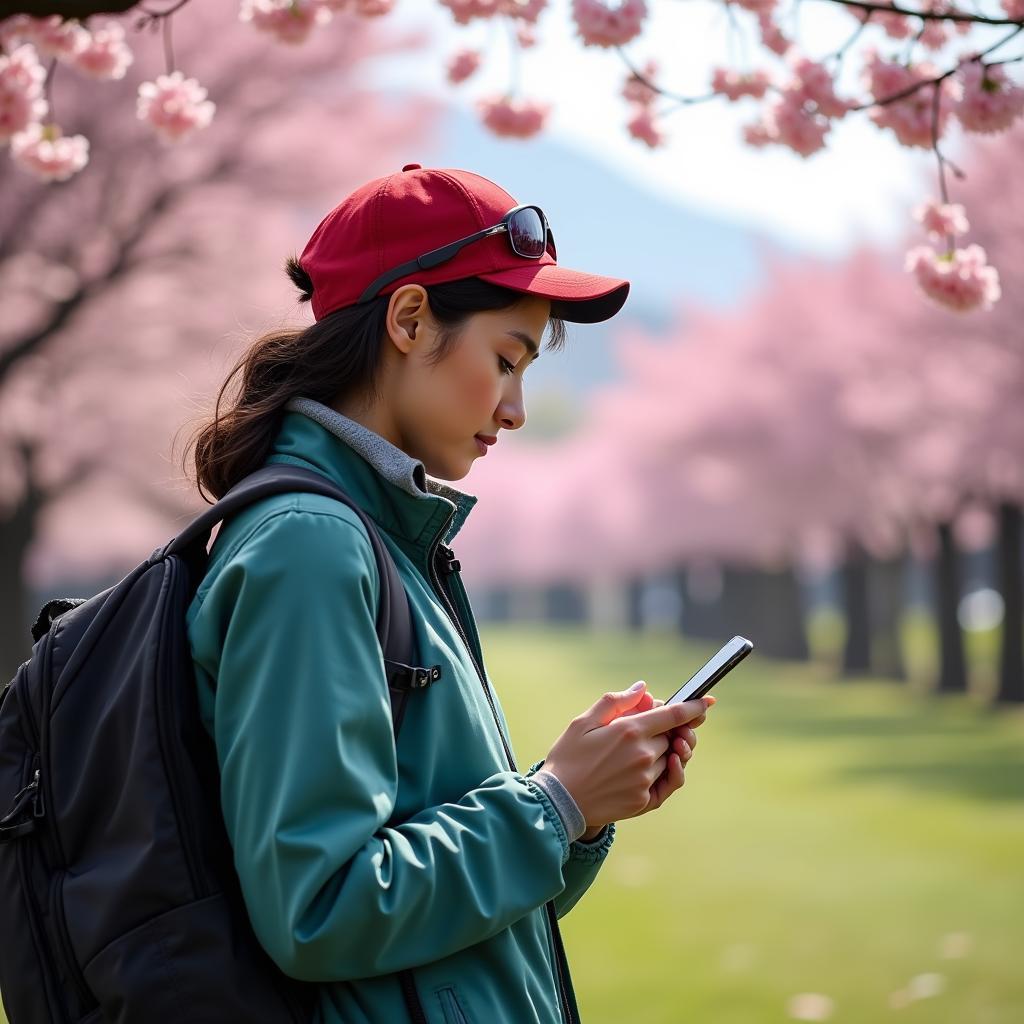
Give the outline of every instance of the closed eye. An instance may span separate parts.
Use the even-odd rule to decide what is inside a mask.
[[[507,360],[500,356],[498,358],[499,365],[503,373],[509,375],[514,374],[516,367]]]

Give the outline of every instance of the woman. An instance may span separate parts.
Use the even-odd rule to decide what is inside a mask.
[[[517,769],[498,701],[486,678],[475,623],[448,545],[476,500],[440,481],[460,480],[501,435],[524,424],[523,376],[549,327],[553,347],[563,340],[563,321],[596,322],[614,316],[625,300],[629,283],[559,268],[546,218],[479,175],[410,166],[359,188],[326,217],[288,270],[317,319],[308,329],[272,333],[254,343],[229,378],[241,373],[240,394],[196,438],[197,483],[216,498],[265,463],[289,463],[318,471],[338,483],[373,519],[398,566],[412,609],[419,664],[442,665],[441,680],[410,697],[396,744],[375,620],[380,583],[367,536],[355,512],[324,496],[292,493],[262,500],[226,524],[217,538],[206,575],[188,611],[189,633],[204,723],[215,739],[220,764],[223,810],[248,911],[259,940],[286,974],[320,983],[317,1019],[327,1022],[567,1022],[579,1019],[556,924],[591,884],[613,841],[615,821],[654,810],[682,785],[698,726],[713,698],[660,708],[641,684],[605,696],[566,727],[538,771]],[[508,543],[529,531],[529,523],[510,523]]]

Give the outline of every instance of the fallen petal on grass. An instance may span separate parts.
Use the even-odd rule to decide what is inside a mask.
[[[789,1017],[795,1020],[816,1022],[828,1020],[832,1016],[834,1009],[834,1001],[828,996],[817,993],[802,993],[791,997],[787,1005],[787,1012]]]
[[[908,984],[908,992],[914,1000],[936,997],[946,990],[946,978],[941,974],[932,972],[918,975],[912,978]]]
[[[940,944],[940,955],[946,959],[959,959],[965,957],[971,952],[973,945],[973,936],[966,932],[951,932],[942,937]]]

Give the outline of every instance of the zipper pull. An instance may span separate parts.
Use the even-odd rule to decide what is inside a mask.
[[[455,556],[454,551],[443,544],[438,546],[438,556],[441,563],[441,567],[447,576],[461,571],[461,563]]]
[[[24,836],[35,829],[35,818],[43,817],[44,811],[41,801],[40,778],[40,771],[37,767],[31,781],[15,795],[12,807],[0,821],[0,843]],[[26,812],[31,808],[31,815],[27,817]],[[19,818],[25,818],[19,822]]]

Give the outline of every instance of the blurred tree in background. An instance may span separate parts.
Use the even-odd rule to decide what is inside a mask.
[[[978,234],[1013,276],[1004,302],[989,315],[966,322],[904,302],[887,254],[863,250],[834,265],[776,260],[762,289],[734,311],[683,310],[668,338],[621,337],[622,382],[596,399],[578,432],[555,447],[504,453],[518,461],[481,465],[473,480],[487,500],[465,530],[465,564],[481,586],[539,588],[564,609],[567,590],[613,581],[626,588],[624,621],[637,624],[638,580],[675,573],[679,619],[687,632],[716,639],[747,631],[765,654],[807,658],[806,611],[797,575],[805,566],[837,568],[847,629],[841,667],[845,675],[904,676],[900,635],[907,558],[913,555],[931,565],[939,646],[937,689],[962,693],[969,685],[959,610],[962,594],[958,530],[994,536],[1004,608],[997,701],[1024,701],[1021,516],[1024,499],[1024,282],[1019,224],[1024,222],[1024,190],[1015,171],[1024,157],[1024,135],[1018,132],[973,151],[968,184]],[[528,553],[496,544],[510,509],[532,528]]]
[[[234,16],[220,5],[200,5],[179,29],[176,47],[217,91],[219,115],[199,145],[160,147],[138,123],[116,116],[68,78],[54,102],[97,140],[90,166],[67,182],[42,186],[8,161],[0,161],[0,287],[5,297],[0,349],[0,677],[7,678],[29,651],[30,588],[120,575],[175,531],[199,499],[183,488],[167,445],[190,403],[215,393],[242,317],[266,315],[295,301],[282,265],[324,210],[369,176],[394,169],[400,149],[422,137],[430,122],[430,109],[414,101],[397,106],[367,93],[358,81],[374,57],[410,45],[359,23],[344,37],[311,45],[299,56],[254,33],[222,31]],[[105,88],[133,92],[137,85],[130,76]]]

